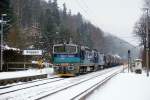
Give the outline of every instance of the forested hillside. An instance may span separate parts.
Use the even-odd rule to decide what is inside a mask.
[[[12,28],[10,30],[8,35],[7,33],[6,40],[7,44],[24,49],[32,45],[36,48],[43,48],[47,50],[49,50],[54,43],[59,42],[68,42],[72,38],[73,42],[78,44],[85,45],[92,47],[93,43],[92,40],[91,35],[96,34],[94,35],[99,34],[99,39],[103,37],[102,36],[103,32],[98,28],[97,28],[88,21],[84,19],[83,18],[81,14],[79,13],[76,15],[71,14],[71,11],[67,10],[67,9],[64,3],[63,8],[64,9],[59,9],[57,4],[57,0],[46,2],[43,0],[10,0],[10,6],[13,10],[13,17],[15,21]],[[26,41],[28,42],[23,42]]]
[[[120,49],[118,44],[120,44],[120,41],[123,42],[125,41],[119,40],[119,42],[114,42],[115,38],[109,35],[108,36],[104,36],[105,33],[99,28],[95,26],[87,20],[83,18],[83,16],[79,13],[75,15],[70,12],[72,11],[67,9],[65,4],[63,4],[63,9],[59,8],[57,4],[57,0],[49,0],[49,3],[44,0],[5,0],[3,1],[7,1],[7,5],[9,4],[9,6],[5,6],[1,8],[3,8],[1,12],[2,13],[7,13],[11,17],[9,25],[6,30],[4,35],[5,39],[5,43],[9,45],[9,46],[16,47],[22,49],[34,48],[37,49],[43,49],[47,51],[47,52],[51,51],[53,43],[67,42],[71,40],[75,43],[77,44],[89,46],[90,48],[97,49],[102,52],[107,53],[117,54],[117,53]],[[113,47],[116,47],[112,49],[109,49]],[[7,12],[5,12],[6,10],[7,8]],[[120,53],[118,54],[121,54],[121,50]]]

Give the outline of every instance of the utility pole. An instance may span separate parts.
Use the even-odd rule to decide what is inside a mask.
[[[3,17],[8,16],[6,14],[2,14],[1,17],[1,66],[0,71],[4,70],[3,69],[3,25],[7,22],[5,21],[4,21]]]
[[[147,8],[145,8],[146,12],[146,21],[145,19],[146,23],[146,62],[147,74],[147,78],[149,75],[149,9]]]
[[[147,39],[146,44],[146,49],[147,55],[146,53],[146,58],[147,72],[147,76],[149,76],[149,23],[148,25],[149,19],[149,14],[148,16],[149,12],[149,9],[147,9],[146,12],[147,16],[146,27],[146,37],[147,37],[146,41]]]

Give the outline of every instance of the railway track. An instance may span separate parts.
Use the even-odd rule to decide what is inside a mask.
[[[83,91],[84,92],[79,93],[70,99],[71,100],[83,100],[87,97],[95,90],[97,89],[95,88],[97,88],[104,84],[113,77],[119,73],[117,72],[109,76],[95,84]]]
[[[1,95],[13,92],[26,89],[32,88],[38,86],[47,84],[55,82],[62,80],[64,80],[64,79],[56,77],[52,77],[54,78],[49,78],[41,80],[33,81],[20,84],[16,85],[9,86],[3,87],[1,87],[0,94]],[[21,87],[22,88],[17,88],[17,87]],[[7,91],[6,88],[9,88]],[[36,83],[36,84],[33,83],[37,82]],[[22,86],[25,85],[27,86]]]
[[[56,78],[60,78],[58,76],[54,76],[52,77],[40,79],[35,80],[26,82],[19,83],[11,84],[4,86],[0,86],[0,89],[4,89],[12,87],[26,84],[31,83],[33,83],[42,81]]]
[[[100,77],[104,77],[105,76],[105,78],[102,80],[106,79],[104,80],[109,79],[104,75],[107,73],[109,73],[113,71],[116,71],[117,69],[118,68],[114,68],[112,69],[108,69],[104,71],[93,73],[88,74],[72,78],[67,78],[56,81],[51,82],[47,83],[39,84],[32,86],[33,87],[27,85],[27,87],[25,88],[21,88],[17,90],[17,89],[14,91],[5,92],[3,91],[0,92],[0,97],[3,99],[0,99],[1,100],[5,99],[9,100],[10,99],[14,100],[18,99],[20,100],[25,99],[23,100],[29,99],[33,100],[37,99],[36,100],[42,99],[46,100],[44,99],[51,97],[49,98],[54,98],[59,94],[63,93],[63,92],[79,86],[81,86],[81,84],[89,83],[90,81],[91,79],[91,81]],[[80,92],[77,93],[79,94],[75,94],[68,99],[74,99],[81,95],[82,94],[86,91],[90,89],[84,89],[84,91]],[[89,88],[91,88],[97,85],[91,84],[94,85]],[[113,75],[115,73],[117,72],[113,72]],[[32,92],[32,93],[29,92],[33,91]],[[98,83],[97,84],[98,86]]]
[[[1,86],[5,85],[19,82],[23,82],[32,81],[32,80],[46,78],[47,76],[47,74],[42,74],[40,75],[36,75],[28,76],[20,77],[12,78],[4,79],[0,79],[0,86]]]
[[[23,90],[24,89],[32,88],[32,87],[40,86],[41,85],[49,84],[49,83],[57,82],[57,81],[64,80],[64,78],[59,78],[58,76],[52,77],[51,78],[42,79],[42,80],[35,80],[35,81],[25,82],[25,83],[21,83],[21,84],[14,84],[14,85],[9,85],[9,86],[2,86],[0,87],[1,90],[0,90],[0,95],[7,94],[7,93],[15,92],[15,91]],[[38,84],[36,83],[36,85],[34,84],[30,86],[28,85],[28,86],[24,86],[24,87],[18,89],[16,87],[20,86],[21,87],[21,85],[24,85],[24,84],[27,85],[27,84],[31,84],[31,83],[40,82],[41,81],[42,83],[40,83]],[[5,92],[1,92],[2,91],[5,89],[9,88],[8,92],[6,89]],[[48,82],[42,82],[42,81],[48,80]],[[15,87],[16,89],[11,89],[12,87]],[[53,81],[52,79],[54,79]],[[56,79],[56,78],[58,78]],[[3,89],[3,90],[2,90]]]
[[[105,74],[103,73],[98,75],[82,81],[72,85],[68,86],[66,86],[66,87],[56,91],[40,97],[35,99],[37,100],[41,100],[39,99],[46,100],[56,100],[62,97],[64,97],[63,100],[79,100],[84,98],[93,91],[94,91],[94,89],[105,83],[107,81],[120,72],[121,72],[120,70],[118,71],[116,71],[112,73],[109,73],[110,71],[108,71],[109,75],[104,77],[103,78],[101,77]],[[94,82],[94,84],[92,84],[93,81],[99,79],[100,76],[102,79],[101,78],[98,82]],[[89,83],[87,88],[82,88],[87,86],[84,85],[86,84]]]

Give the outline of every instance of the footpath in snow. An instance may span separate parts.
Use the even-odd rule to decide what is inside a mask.
[[[129,73],[121,73],[119,74],[105,84],[103,84],[105,85],[99,88],[100,89],[95,90],[93,94],[86,98],[88,99],[85,100],[150,100],[150,77],[148,77],[147,78],[146,73],[141,74]]]
[[[21,77],[32,76],[44,74],[48,74],[49,76],[53,74],[53,68],[46,68],[42,69],[41,70],[39,69],[31,69],[23,71],[19,71],[9,72],[1,72],[0,75],[0,80],[4,79],[17,78]]]

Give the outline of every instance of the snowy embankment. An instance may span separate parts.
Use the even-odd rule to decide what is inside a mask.
[[[7,72],[1,72],[0,75],[0,80],[4,79],[17,78],[21,77],[32,76],[44,74],[48,74],[49,76],[53,74],[53,68],[46,68],[42,69],[31,69],[23,71]]]
[[[145,73],[141,74],[129,73],[120,73],[108,82],[105,85],[94,91],[95,92],[86,99],[88,100],[150,100],[150,77],[147,77]]]

